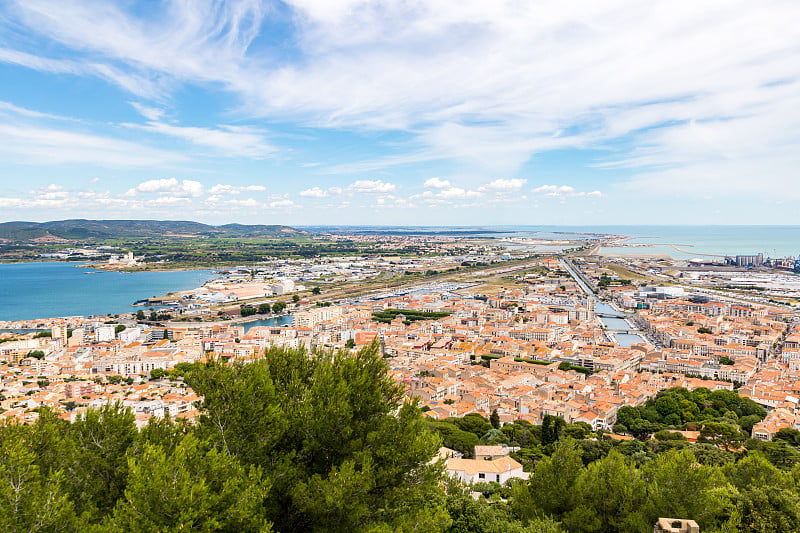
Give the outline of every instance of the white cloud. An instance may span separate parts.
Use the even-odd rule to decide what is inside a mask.
[[[204,188],[200,182],[192,180],[184,180],[180,181],[175,178],[164,178],[148,180],[129,190],[126,194],[128,196],[134,196],[140,193],[150,193],[169,194],[175,197],[179,197],[183,198],[190,197],[198,197],[203,194]]]
[[[258,159],[265,157],[276,151],[274,147],[268,144],[264,138],[261,131],[247,127],[224,125],[214,128],[178,126],[171,125],[160,122],[150,121],[144,125],[132,124],[125,124],[129,127],[183,139],[197,145],[209,147],[219,151],[222,155],[247,157]]]
[[[479,188],[479,190],[484,191],[484,190],[500,192],[512,192],[520,189],[527,183],[527,179],[520,179],[515,178],[511,179],[497,179]]]
[[[309,189],[304,190],[299,193],[300,197],[317,198],[323,198],[334,197],[339,196],[343,194],[343,189],[339,187],[331,187],[327,189],[323,189],[315,186]]]
[[[30,192],[31,196],[40,201],[58,201],[65,200],[69,195],[60,184],[51,184],[36,190]]]
[[[0,207],[5,208],[13,208],[22,207],[25,203],[22,199],[7,197],[0,197]]]
[[[50,119],[64,120],[65,117],[44,113],[20,107],[8,102],[0,101],[0,112],[12,113],[16,115],[33,118]]]
[[[451,187],[442,190],[436,195],[443,199],[451,199],[474,198],[481,196],[479,192],[456,187]]]
[[[600,198],[604,196],[600,191],[596,190],[588,192],[580,191],[576,190],[574,187],[566,185],[543,185],[532,190],[534,196],[559,198],[574,197],[579,197]]]
[[[235,199],[230,201],[230,205],[233,205],[241,207],[248,207],[250,208],[261,207],[264,205],[251,197],[246,199]]]
[[[208,193],[212,195],[237,195],[244,191],[253,192],[258,192],[265,191],[266,187],[259,185],[235,186],[227,184],[216,184],[208,190]]]
[[[451,187],[451,184],[449,180],[444,180],[437,177],[433,177],[425,181],[423,185],[425,187],[439,189],[445,189]]]
[[[800,15],[800,3],[775,0],[756,2],[583,1],[555,3],[471,0],[447,2],[287,0],[293,34],[272,48],[268,38],[253,46],[271,9],[257,0],[168,2],[136,16],[109,2],[18,0],[5,16],[15,25],[84,55],[70,60],[44,58],[18,50],[0,49],[0,60],[48,72],[99,76],[133,93],[156,99],[187,83],[224,88],[243,102],[240,113],[315,127],[407,132],[411,141],[390,157],[357,163],[364,170],[437,159],[456,159],[494,175],[511,176],[536,153],[561,148],[603,148],[613,141],[617,157],[608,163],[640,169],[631,184],[644,190],[659,190],[658,175],[668,170],[678,177],[682,168],[706,190],[727,179],[733,190],[753,190],[755,180],[741,169],[771,168],[770,189],[800,194],[796,179],[797,123],[800,34],[790,26]],[[692,121],[734,131],[734,150],[704,140],[694,151],[678,137]],[[153,123],[149,128],[223,151],[234,145],[228,140],[198,141],[206,132]],[[239,155],[261,157],[268,153],[261,138]],[[766,138],[785,145],[764,143],[763,131],[779,131],[789,123],[789,132],[779,139],[772,133]],[[298,45],[284,55],[286,41]],[[745,127],[756,122],[767,130]]]
[[[354,182],[347,187],[347,190],[356,193],[366,193],[370,194],[383,193],[391,193],[396,191],[397,187],[395,184],[381,181],[383,180],[359,180]]]
[[[291,200],[287,199],[277,200],[273,201],[268,204],[270,208],[289,208],[300,207],[296,203]]]
[[[191,200],[185,197],[165,196],[160,197],[152,201],[154,204],[161,205],[176,205],[185,204]]]
[[[324,198],[328,196],[328,193],[324,190],[318,187],[314,187],[302,191],[298,194],[303,197],[318,198]]]
[[[139,113],[146,118],[151,121],[157,121],[161,119],[164,114],[164,110],[158,108],[147,106],[143,104],[134,101],[128,103]]]
[[[474,190],[470,190],[458,187],[451,186],[435,192],[431,190],[427,190],[420,194],[414,195],[409,198],[407,202],[411,203],[418,200],[430,205],[454,205],[455,201],[462,200],[473,200],[482,196],[481,192]]]
[[[5,161],[42,165],[56,165],[72,163],[83,163],[112,167],[128,167],[161,165],[184,160],[184,156],[132,142],[113,139],[96,135],[25,124],[0,123],[0,158]]]

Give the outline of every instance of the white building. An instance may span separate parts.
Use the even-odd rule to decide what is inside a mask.
[[[119,333],[118,337],[120,341],[126,343],[130,343],[138,341],[142,336],[142,329],[138,327],[134,327],[132,328],[128,328]]]
[[[295,285],[294,281],[290,279],[284,278],[276,283],[271,285],[273,295],[282,295],[290,293],[295,290]]]
[[[130,251],[122,255],[111,255],[108,262],[109,265],[135,266],[139,264],[134,257],[133,252]]]
[[[95,333],[97,342],[109,342],[114,340],[116,335],[115,328],[117,327],[114,325],[104,325],[97,327]]]
[[[523,466],[511,457],[507,456],[491,460],[450,458],[446,462],[446,471],[464,483],[495,482],[503,484],[511,478],[528,479],[529,473],[523,472]]]

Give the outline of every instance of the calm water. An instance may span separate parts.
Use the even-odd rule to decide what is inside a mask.
[[[797,257],[800,252],[800,226],[624,226],[620,226],[610,233],[625,235],[633,238],[627,242],[653,245],[647,248],[639,248],[603,249],[627,253],[663,253],[675,258],[688,259],[697,254],[720,255],[754,255],[761,253],[769,257]],[[676,245],[684,251],[678,250],[669,245]]]
[[[614,335],[618,346],[627,348],[631,346],[636,343],[647,343],[643,338],[636,334],[621,334],[619,333]]]
[[[258,326],[267,326],[272,327],[276,326],[291,325],[293,324],[293,315],[287,314],[288,315],[283,315],[266,319],[257,320],[240,324],[243,327],[246,333],[250,328]]]
[[[210,270],[159,272],[145,272],[127,273],[98,270],[71,263],[46,262],[42,263],[0,264],[0,320],[25,320],[49,317],[106,314],[119,314],[133,311],[132,303],[145,298],[165,295],[170,292],[192,289],[215,277]]]
[[[641,248],[603,248],[604,251],[633,254],[640,253],[651,253],[665,254],[680,259],[690,259],[698,254],[719,255],[746,255],[762,253],[770,257],[797,257],[800,253],[800,226],[614,226],[499,226],[487,228],[504,233],[487,234],[483,236],[496,238],[507,236],[549,239],[572,239],[589,238],[597,234],[607,234],[631,237],[628,244],[646,244],[652,246]],[[670,245],[676,245],[685,252],[678,251]]]

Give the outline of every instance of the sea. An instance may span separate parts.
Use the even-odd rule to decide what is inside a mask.
[[[760,253],[772,258],[797,257],[800,253],[800,226],[640,226],[507,226],[486,228],[504,233],[486,234],[487,237],[509,236],[536,239],[573,239],[590,238],[597,235],[616,235],[628,237],[624,247],[604,247],[601,252],[625,254],[658,254],[667,255],[675,259],[689,259],[697,257],[719,257],[741,255],[756,255]]]
[[[139,300],[198,287],[216,276],[209,270],[122,273],[89,268],[84,264],[51,262],[0,264],[0,322],[61,316],[119,314],[134,310],[131,304]],[[530,239],[568,240],[613,235],[629,237],[624,244],[636,246],[602,248],[604,252],[627,254],[663,254],[679,259],[707,256],[755,255],[761,253],[769,257],[797,257],[800,252],[800,226],[642,226],[490,226],[457,228],[472,232],[468,237],[479,235],[496,239],[515,237]],[[456,229],[452,228],[415,228],[432,233]]]
[[[0,264],[0,321],[13,321],[66,316],[120,314],[135,311],[134,302],[151,297],[164,296],[168,293],[196,288],[217,276],[210,270],[139,272],[127,273],[90,268],[84,264],[57,262],[34,262],[35,263]]]

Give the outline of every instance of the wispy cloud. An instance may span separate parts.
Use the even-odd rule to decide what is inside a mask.
[[[521,171],[535,154],[564,149],[602,149],[606,155],[592,170],[605,181],[622,181],[625,190],[673,195],[695,190],[766,196],[800,197],[796,177],[800,116],[800,36],[790,24],[800,16],[800,5],[780,0],[682,3],[617,0],[556,3],[468,0],[456,3],[439,2],[286,0],[291,22],[283,25],[291,34],[274,40],[269,33],[276,11],[269,3],[253,0],[165,2],[152,5],[145,14],[121,2],[17,0],[1,8],[6,22],[37,36],[47,46],[29,47],[0,36],[0,61],[49,73],[100,78],[131,94],[146,123],[129,126],[154,137],[165,136],[236,157],[261,159],[276,153],[264,129],[219,125],[222,120],[199,125],[180,124],[164,118],[168,102],[186,85],[233,96],[229,111],[249,120],[352,133],[376,142],[372,132],[402,132],[381,150],[367,150],[322,171],[349,175],[338,188],[311,187],[299,193],[302,197],[321,198],[356,194],[397,196],[405,183],[393,177],[380,180],[359,178],[379,170],[446,159],[473,173],[470,180],[432,178],[423,183],[429,201],[454,201],[459,195],[510,196],[529,187]],[[0,125],[0,155],[11,161],[75,162],[92,160],[102,165],[166,164],[185,157],[138,143],[33,123]],[[541,197],[596,197],[612,189],[602,186],[539,185],[530,194]],[[4,111],[26,116],[9,106]]]
[[[132,142],[90,134],[48,127],[23,124],[0,124],[0,157],[4,160],[39,165],[43,164],[52,165],[71,163],[86,163],[103,166],[116,167],[162,165],[184,160],[186,156]]]
[[[277,150],[266,142],[261,131],[252,128],[226,125],[215,128],[177,126],[160,122],[150,121],[143,125],[133,124],[124,124],[128,127],[139,129],[155,133],[174,137],[185,140],[197,145],[212,148],[227,156],[240,156],[254,158],[263,158]]]

